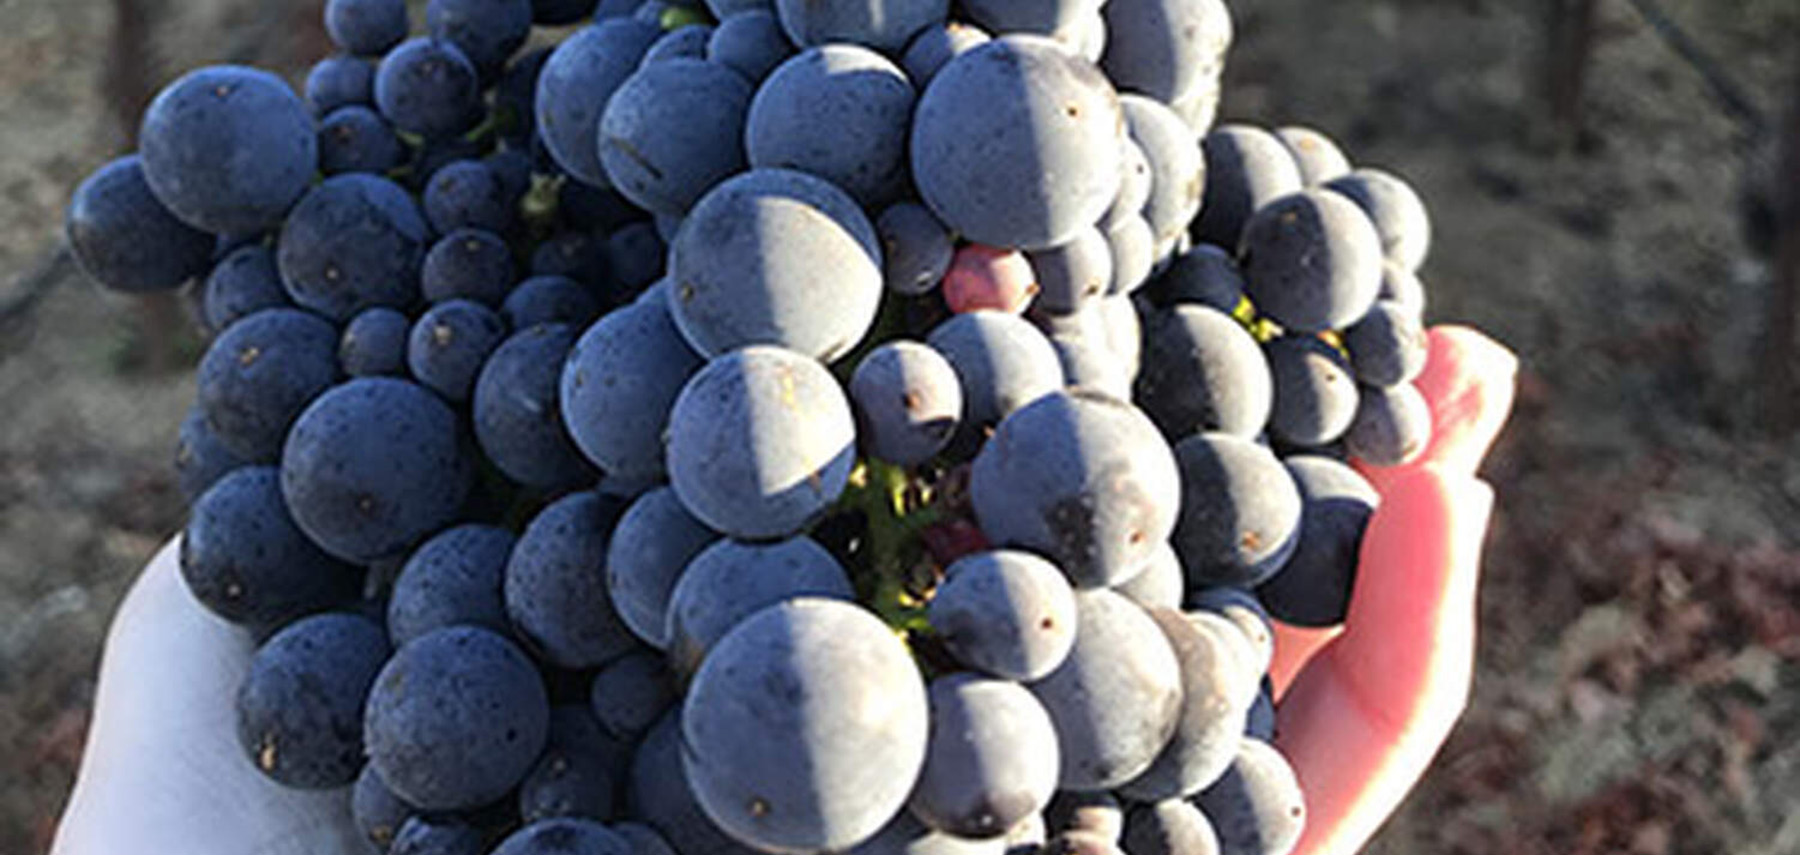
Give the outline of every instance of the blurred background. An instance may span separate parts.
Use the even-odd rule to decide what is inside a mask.
[[[1422,785],[1369,849],[1372,853],[1586,853],[1788,855],[1800,845],[1800,435],[1795,432],[1796,301],[1800,269],[1800,0],[1234,0],[1238,36],[1227,78],[1223,120],[1312,125],[1338,138],[1356,160],[1407,176],[1432,205],[1437,237],[1425,270],[1432,321],[1477,324],[1523,356],[1516,413],[1485,471],[1500,495],[1481,595],[1480,660],[1470,709]],[[192,395],[191,369],[202,348],[176,299],[148,302],[100,294],[57,250],[63,204],[81,176],[130,145],[137,114],[156,89],[188,67],[248,61],[298,77],[327,48],[315,0],[0,0],[0,444],[0,854],[43,852],[77,767],[105,625],[136,571],[185,517],[170,465],[177,426]]]

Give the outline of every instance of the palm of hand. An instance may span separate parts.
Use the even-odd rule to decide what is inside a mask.
[[[1473,474],[1507,417],[1517,361],[1505,349],[1471,329],[1432,329],[1428,368],[1417,383],[1433,410],[1433,444],[1417,462],[1389,470],[1364,470],[1384,497],[1365,538],[1357,585],[1344,631],[1325,633],[1278,627],[1274,678],[1281,696],[1279,746],[1292,762],[1308,800],[1309,816],[1297,855],[1347,855],[1362,847],[1421,775],[1465,705],[1471,678],[1479,556],[1492,504],[1492,491]],[[235,737],[233,694],[255,648],[245,634],[211,616],[186,592],[172,543],[157,555],[123,602],[107,640],[93,725],[75,790],[61,824],[52,855],[98,855],[125,851],[198,855],[360,855],[369,851],[350,822],[347,791],[307,792],[281,788],[246,762]]]

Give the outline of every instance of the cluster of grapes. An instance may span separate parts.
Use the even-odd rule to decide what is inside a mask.
[[[103,166],[74,194],[66,231],[85,270],[118,291],[196,288],[210,343],[176,462],[193,511],[180,548],[183,578],[202,605],[264,639],[238,694],[238,735],[251,763],[292,788],[353,787],[354,818],[379,850],[412,855],[1055,852],[1283,855],[1300,835],[1303,796],[1273,740],[1271,616],[1309,627],[1342,623],[1374,490],[1346,461],[1394,465],[1420,453],[1431,421],[1412,381],[1425,361],[1419,267],[1430,236],[1423,204],[1401,179],[1352,165],[1316,131],[1212,125],[1232,22],[1221,0],[714,0],[431,0],[426,35],[411,37],[403,0],[329,0],[326,25],[343,52],[314,66],[301,99],[272,74],[235,66],[198,69],[165,88],[143,117],[140,153]],[[565,24],[595,18],[556,46],[522,52],[536,26]]]

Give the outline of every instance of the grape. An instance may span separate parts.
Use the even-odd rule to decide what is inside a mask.
[[[719,536],[695,519],[681,505],[673,490],[665,486],[648,491],[636,500],[621,519],[609,544],[606,563],[609,594],[623,621],[641,639],[658,649],[666,649],[669,641],[666,631],[669,600],[687,564]]]
[[[976,46],[991,40],[990,35],[978,27],[962,21],[947,21],[941,24],[931,25],[918,32],[909,42],[902,56],[901,63],[915,87],[922,92],[942,67],[957,56]]]
[[[1119,800],[1111,793],[1104,791],[1075,791],[1063,790],[1055,794],[1044,813],[1048,830],[1059,833],[1077,831],[1092,833],[1108,841],[1117,842],[1123,835],[1125,816]]]
[[[1149,221],[1140,215],[1127,218],[1106,233],[1111,257],[1113,274],[1106,293],[1110,295],[1125,295],[1136,291],[1148,281],[1156,262],[1155,236]]]
[[[1011,34],[974,47],[944,65],[918,102],[911,133],[911,167],[920,195],[945,224],[971,240],[1000,247],[1039,249],[1064,243],[1101,218],[1117,196],[1120,183],[1120,149],[1124,126],[1117,96],[1097,69],[1047,37]]]
[[[326,176],[356,172],[382,174],[399,167],[406,159],[405,147],[385,119],[373,109],[360,105],[348,105],[337,109],[325,116],[320,125],[318,135],[319,169]]]
[[[1210,818],[1221,842],[1221,851],[1233,855],[1284,855],[1292,850],[1304,828],[1305,809],[1304,800],[1292,768],[1277,750],[1261,740],[1247,738],[1242,741],[1237,757],[1226,775],[1196,799],[1197,806]]]
[[[593,492],[572,493],[546,506],[529,523],[514,549],[505,573],[504,594],[508,612],[517,631],[547,660],[563,668],[582,669],[600,666],[630,651],[635,642],[615,611],[606,584],[605,560],[610,533],[625,505],[623,500]]]
[[[1218,76],[1234,35],[1231,14],[1222,0],[1110,0],[1102,8],[1109,39],[1102,66],[1119,89],[1138,92],[1163,102],[1176,102],[1192,95],[1207,79]]]
[[[1011,314],[992,311],[978,311],[953,316],[933,329],[926,342],[950,361],[963,392],[962,431],[967,434],[996,423],[1014,411],[1062,387],[1060,364],[1050,343],[1028,323]]]
[[[361,834],[381,852],[387,851],[400,827],[416,813],[415,809],[403,802],[389,790],[371,765],[365,763],[353,786],[350,805],[353,822]]]
[[[65,218],[65,231],[71,249],[83,272],[107,288],[133,293],[172,290],[205,271],[213,256],[214,237],[180,221],[153,194],[144,177],[141,159],[134,155],[113,160],[84,180],[71,199]]]
[[[721,17],[708,42],[706,59],[726,66],[741,74],[753,85],[759,84],[776,67],[795,52],[773,12],[765,8],[751,8]]]
[[[403,645],[381,671],[369,696],[364,721],[364,738],[370,762],[395,794],[424,810],[460,810],[486,804],[502,796],[522,779],[547,738],[549,708],[542,682],[530,660],[508,640],[483,628],[461,626],[439,629]]]
[[[179,488],[187,504],[192,505],[215,483],[226,474],[250,462],[233,453],[219,441],[208,426],[203,411],[196,405],[190,408],[179,429],[175,461]]]
[[[721,20],[747,12],[757,10],[766,11],[773,15],[774,0],[705,0],[704,4],[716,19]]]
[[[625,291],[634,293],[643,289],[661,277],[667,258],[667,248],[652,223],[636,222],[622,227],[608,236],[605,251],[616,283]]]
[[[454,404],[468,401],[478,375],[489,354],[504,340],[506,333],[505,323],[496,313],[481,304],[466,299],[453,299],[436,304],[415,322],[409,336],[407,362],[411,373],[424,385]]]
[[[1219,640],[1216,634],[1204,632],[1174,609],[1151,609],[1148,613],[1166,637],[1180,665],[1183,694],[1179,716],[1172,736],[1149,768],[1119,789],[1120,794],[1138,802],[1154,802],[1193,795],[1220,778],[1234,758],[1260,671],[1244,667]]]
[[[865,206],[878,209],[903,193],[906,182],[905,138],[916,95],[903,70],[871,49],[852,45],[832,44],[808,48],[779,65],[757,88],[743,129],[745,150],[751,167],[796,169],[826,179]]]
[[[211,330],[222,331],[238,320],[263,309],[291,306],[283,289],[272,251],[260,244],[251,244],[234,249],[216,264],[206,281],[203,302],[206,324]]]
[[[314,315],[287,307],[259,311],[234,323],[215,339],[199,364],[197,401],[214,436],[237,456],[251,460],[273,460],[291,424],[312,399],[331,385],[337,373],[335,350],[339,334],[332,325]]]
[[[484,80],[495,77],[508,60],[524,43],[530,33],[533,15],[532,0],[429,0],[426,14],[427,26],[432,37],[455,45],[480,72]]]
[[[1079,338],[1068,338],[1060,340],[1052,340],[1052,346],[1056,352],[1063,369],[1065,386],[1071,389],[1083,388],[1122,400],[1130,399],[1131,383],[1124,373],[1124,367],[1115,360],[1110,352]]]
[[[323,614],[300,620],[277,633],[256,652],[236,696],[238,741],[257,768],[270,778],[286,787],[309,789],[337,788],[354,782],[363,760],[359,727],[364,699],[390,651],[381,627],[357,615]]]
[[[663,300],[635,304],[610,312],[583,333],[568,355],[559,382],[560,408],[571,437],[585,456],[607,473],[653,479],[664,471],[663,437],[671,408],[689,377],[698,369],[702,361],[688,348],[672,324]]]
[[[591,186],[609,186],[599,159],[598,131],[600,118],[615,90],[636,70],[644,53],[663,32],[657,27],[627,18],[597,20],[595,25],[581,29],[560,44],[545,63],[536,90],[536,123],[543,142],[555,160],[570,176]]]
[[[913,35],[926,27],[943,22],[947,16],[948,0],[842,0],[830,3],[820,3],[809,0],[775,0],[774,6],[784,30],[794,44],[803,47],[832,42],[850,42],[897,54]]]
[[[1395,466],[1410,462],[1422,454],[1429,443],[1432,430],[1432,416],[1429,406],[1417,389],[1409,383],[1386,388],[1367,386],[1361,387],[1358,407],[1345,438],[1347,448],[1358,460],[1377,466]]]
[[[1379,238],[1367,217],[1343,196],[1320,190],[1308,190],[1282,197],[1262,206],[1244,227],[1240,255],[1249,293],[1258,310],[1292,332],[1315,332],[1346,327],[1364,315],[1376,298],[1381,281],[1381,252]]]
[[[1113,278],[1112,244],[1098,228],[1089,227],[1078,232],[1069,242],[1053,247],[1026,253],[1040,289],[1034,306],[1042,311],[1059,314],[1074,313],[1109,291]]]
[[[510,632],[502,594],[504,571],[516,539],[509,531],[491,526],[464,524],[441,532],[423,543],[407,560],[394,584],[386,612],[388,635],[400,646],[435,629],[457,625],[478,625],[503,634]]]
[[[867,454],[902,467],[922,464],[942,450],[954,433],[962,408],[962,391],[953,368],[939,352],[914,341],[896,340],[882,344],[865,355],[852,376],[848,389],[857,411],[859,432]]]
[[[405,309],[417,299],[419,269],[430,231],[416,203],[403,188],[382,177],[352,172],[328,178],[314,188],[297,204],[280,232],[276,258],[287,291],[296,304],[340,322],[366,308],[377,305]]]
[[[1128,855],[1117,845],[1117,841],[1089,831],[1065,831],[1047,841],[1039,851],[1039,855]]]
[[[455,818],[437,818],[421,815],[409,818],[400,828],[393,840],[387,855],[486,855],[485,840],[481,829]]]
[[[1384,259],[1381,285],[1378,294],[1378,301],[1393,301],[1408,309],[1415,315],[1422,316],[1426,306],[1425,288],[1416,274],[1390,259]]]
[[[1349,363],[1334,347],[1317,337],[1306,335],[1283,335],[1268,342],[1264,348],[1274,386],[1274,402],[1268,425],[1269,432],[1277,440],[1299,446],[1319,446],[1335,440],[1347,430],[1357,408],[1357,388]]]
[[[661,834],[648,825],[631,822],[617,823],[612,827],[613,831],[626,839],[631,844],[633,855],[678,855]]]
[[[442,138],[461,133],[476,123],[480,109],[481,87],[477,67],[455,44],[437,38],[417,37],[405,42],[387,54],[378,65],[375,83],[375,98],[380,111],[397,129],[430,138]]]
[[[438,170],[457,161],[484,157],[491,146],[478,137],[472,138],[463,134],[439,138],[425,138],[419,141],[413,151],[413,155],[406,167],[406,186],[415,194],[422,193]]]
[[[1158,608],[1177,609],[1181,604],[1185,586],[1185,574],[1173,547],[1165,540],[1157,543],[1152,549],[1151,556],[1142,568],[1125,581],[1112,586],[1114,590],[1147,609]]]
[[[1051,558],[1078,588],[1097,587],[1124,581],[1143,567],[1155,545],[1173,532],[1181,488],[1174,458],[1148,418],[1129,404],[1098,393],[1054,391],[1007,417],[974,461],[969,492],[983,532],[995,543],[1030,549]]]
[[[1295,479],[1304,503],[1299,545],[1281,572],[1257,589],[1270,614],[1290,624],[1302,626],[1329,626],[1344,622],[1360,555],[1363,533],[1381,497],[1363,477],[1344,464],[1326,457],[1295,455],[1282,461]]]
[[[897,294],[912,296],[927,293],[937,286],[948,271],[955,253],[955,241],[947,228],[925,207],[915,202],[902,202],[890,206],[880,214],[875,223],[880,239],[884,263],[884,280],[888,289]]]
[[[709,817],[745,842],[761,847],[806,850],[847,849],[875,834],[901,809],[922,766],[928,738],[928,710],[925,686],[905,648],[882,621],[852,603],[803,597],[777,604],[746,619],[718,643],[693,681],[682,714],[682,758],[697,799]]]
[[[1272,375],[1262,349],[1235,319],[1213,308],[1197,304],[1179,304],[1152,312],[1146,320],[1144,370],[1137,383],[1137,401],[1172,443],[1200,431],[1220,431],[1247,439],[1260,434],[1272,411],[1274,392]]]
[[[515,333],[490,354],[475,382],[472,399],[474,434],[485,455],[508,477],[521,484],[553,491],[572,488],[594,481],[597,475],[569,438],[559,410],[558,386],[563,360],[575,341],[575,331],[567,326],[559,324],[532,327]]]
[[[583,329],[600,315],[600,305],[586,288],[565,276],[551,275],[533,277],[519,283],[507,294],[501,311],[510,328],[520,332],[542,324],[567,324]]]
[[[314,115],[322,117],[345,105],[373,105],[373,87],[374,65],[367,60],[345,55],[329,56],[315,64],[308,73],[304,87],[304,99]]]
[[[716,183],[744,168],[745,156],[740,141],[753,90],[745,80],[723,65],[692,59],[674,59],[646,64],[620,84],[607,103],[599,124],[598,155],[610,184],[634,204],[658,214],[682,215]]]
[[[673,849],[682,855],[753,855],[760,852],[729,837],[703,812],[690,785],[686,764],[682,761],[681,728],[682,711],[674,708],[652,727],[635,754],[630,774],[628,796],[629,814],[647,823],[664,836]]]
[[[1198,433],[1180,442],[1175,449],[1183,484],[1180,518],[1172,542],[1188,574],[1190,586],[1205,584],[1232,584],[1254,586],[1276,573],[1297,545],[1301,506],[1298,490],[1289,474],[1271,452],[1253,442],[1226,433]]]
[[[1140,216],[1149,201],[1152,190],[1153,174],[1147,153],[1134,141],[1128,138],[1121,145],[1120,187],[1111,205],[1098,223],[1102,231],[1110,231],[1121,226],[1129,219]]]
[[[345,50],[357,55],[374,56],[384,53],[404,39],[408,30],[407,11],[404,0],[327,0],[324,13],[326,27],[332,40]]]
[[[800,536],[771,543],[751,543],[722,539],[698,553],[681,574],[668,599],[664,633],[671,664],[685,675],[695,674],[708,654],[733,628],[763,608],[799,597],[853,598],[854,592],[847,574],[834,557],[810,537]]]
[[[1239,239],[1252,216],[1273,200],[1302,190],[1304,186],[1298,167],[1284,144],[1275,136],[1262,129],[1246,125],[1230,124],[1213,129],[1203,140],[1206,183],[1201,210],[1193,229],[1194,240],[1231,248],[1240,247]]]
[[[446,165],[435,172],[427,184],[423,199],[423,210],[433,229],[444,235],[464,228],[472,228],[501,233],[512,223],[514,200],[495,172],[486,163],[476,160],[459,160]]]
[[[1128,815],[1122,845],[1132,855],[1219,855],[1221,849],[1218,837],[1207,817],[1190,803],[1176,799],[1136,806]]]
[[[1218,631],[1229,646],[1236,649],[1241,660],[1247,664],[1246,672],[1259,673],[1266,671],[1272,659],[1274,639],[1270,616],[1256,595],[1244,588],[1226,585],[1195,588],[1186,598],[1187,617],[1201,629],[1211,628]],[[1240,687],[1243,694],[1242,704],[1247,705],[1256,691],[1253,683],[1243,682]]]
[[[559,817],[534,822],[524,826],[503,840],[492,851],[492,855],[634,855],[630,842],[598,822],[574,817]]]
[[[594,12],[595,3],[590,0],[531,0],[533,23],[545,26],[560,26],[574,23]]]
[[[588,704],[555,706],[550,711],[547,740],[544,750],[520,784],[518,796],[520,816],[527,824],[554,817],[581,817],[598,821],[609,821],[617,815],[617,807],[631,759],[632,745],[604,731]]]
[[[1429,344],[1418,317],[1410,308],[1394,301],[1378,300],[1367,314],[1344,332],[1343,341],[1358,381],[1372,385],[1386,387],[1412,382],[1424,369]]]
[[[353,377],[362,377],[386,375],[399,376],[406,372],[406,351],[411,322],[404,314],[391,308],[375,307],[360,312],[346,324],[338,346],[338,361],[344,373]]]
[[[611,285],[610,269],[605,239],[586,231],[567,231],[553,236],[539,243],[532,255],[530,269],[531,275],[554,275],[567,277],[585,285],[597,292]]]
[[[691,24],[667,32],[648,48],[639,66],[677,58],[703,60],[707,58],[706,51],[713,29],[710,25]]]
[[[1139,95],[1124,95],[1119,99],[1132,139],[1144,154],[1152,174],[1151,192],[1142,211],[1157,243],[1168,241],[1185,232],[1199,210],[1205,183],[1206,168],[1192,131],[1181,118],[1161,102]]]
[[[1335,142],[1324,134],[1312,128],[1292,126],[1277,129],[1274,133],[1286,146],[1296,162],[1304,184],[1309,187],[1320,185],[1346,175],[1352,171],[1352,164]]]
[[[1076,594],[1078,634],[1068,656],[1057,669],[1029,687],[1051,715],[1063,754],[1059,784],[1062,789],[1089,790],[1111,789],[1133,779],[1151,765],[1174,731],[1180,712],[1182,696],[1180,665],[1157,625],[1140,607],[1110,590],[1096,589]]]
[[[955,252],[951,265],[942,282],[942,292],[946,303],[953,312],[963,313],[980,310],[992,310],[1016,314],[1021,314],[1040,290],[1031,264],[1021,252],[976,244],[965,244]]]
[[[1411,186],[1393,174],[1379,169],[1361,168],[1325,183],[1324,187],[1353,201],[1366,213],[1378,232],[1383,252],[1406,270],[1417,272],[1428,252],[1431,238],[1430,218],[1423,201]]]
[[[277,468],[270,466],[242,466],[223,475],[194,503],[180,546],[181,575],[194,598],[217,616],[241,625],[274,626],[335,605],[354,595],[359,581],[353,569],[332,559],[306,538],[294,522],[280,495]]]
[[[366,561],[398,555],[421,538],[453,521],[471,487],[472,467],[455,413],[422,386],[393,378],[358,378],[328,390],[304,410],[288,434],[282,456],[282,493],[300,528],[328,552],[346,559]]]
[[[515,283],[511,250],[506,241],[494,233],[476,228],[461,228],[444,234],[426,253],[420,273],[421,292],[426,299],[437,304],[459,298],[492,307],[504,301]]]
[[[931,682],[928,691],[931,727],[924,765],[907,804],[915,816],[942,832],[970,838],[995,838],[1045,806],[1055,790],[1058,774],[1057,736],[1047,713],[1033,695],[1017,683],[967,674],[954,674]]]
[[[677,698],[670,674],[661,657],[653,652],[640,651],[625,656],[607,665],[594,677],[590,697],[592,709],[603,728],[622,740],[636,740],[667,711],[676,705]]]
[[[961,6],[972,20],[996,33],[1013,33],[1017,32],[1051,35],[1076,29],[1084,19],[1101,6],[1099,0],[973,0],[963,0]]]
[[[845,855],[1001,855],[1010,851],[1004,838],[997,837],[981,840],[959,837],[936,830],[923,823],[910,812],[902,811],[877,833],[847,851]]]
[[[872,327],[882,292],[881,254],[874,229],[850,196],[822,179],[790,170],[758,169],[733,177],[713,189],[697,203],[673,242],[670,257],[669,309],[687,341],[707,357],[752,344],[774,344],[829,362],[850,351]]]
[[[1265,741],[1273,741],[1276,737],[1276,708],[1267,685],[1259,693],[1251,708],[1247,718],[1245,736]]]
[[[997,550],[970,555],[952,563],[928,608],[929,621],[955,659],[969,666],[1006,679],[1037,680],[1057,668],[1067,656],[1076,636],[1076,606],[1069,584],[1055,566],[1028,552]]]
[[[305,105],[281,79],[266,71],[239,66],[211,66],[189,72],[161,91],[146,110],[139,132],[142,174],[154,195],[177,218],[195,228],[217,233],[252,233],[274,226],[305,192],[317,166],[317,140],[313,120]]]
[[[1244,300],[1245,282],[1236,262],[1228,251],[1210,244],[1198,244],[1178,257],[1150,291],[1151,300],[1160,306],[1188,303],[1199,304],[1227,314],[1235,312]]]

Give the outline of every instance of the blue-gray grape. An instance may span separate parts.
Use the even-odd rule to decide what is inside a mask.
[[[545,659],[563,668],[580,669],[598,667],[629,652],[636,644],[611,603],[604,564],[610,534],[624,508],[624,500],[590,491],[570,494],[546,506],[529,522],[509,558],[503,589],[507,611],[516,630]]]
[[[1033,304],[1035,310],[1056,314],[1072,314],[1107,293],[1113,283],[1113,256],[1111,243],[1099,228],[1089,227],[1080,231],[1069,241],[1046,249],[1031,251],[1026,254],[1041,289]]]
[[[578,181],[598,187],[609,187],[605,169],[601,166],[598,140],[600,119],[612,95],[637,68],[644,53],[663,32],[658,27],[626,17],[600,19],[561,42],[545,63],[536,85],[536,122],[544,145],[559,166]]]
[[[481,108],[480,72],[473,61],[454,43],[434,37],[416,37],[401,44],[386,55],[378,65],[375,83],[375,100],[380,111],[397,129],[430,138],[444,138],[459,134],[476,124]]]
[[[1180,665],[1183,694],[1177,723],[1168,742],[1147,770],[1118,789],[1121,794],[1139,802],[1155,802],[1194,795],[1218,779],[1232,763],[1245,725],[1246,714],[1262,672],[1245,667],[1219,642],[1218,636],[1195,627],[1186,617],[1172,609],[1150,609],[1148,613],[1165,635]]]
[[[564,324],[544,324],[521,330],[502,342],[488,357],[473,385],[471,412],[475,438],[489,460],[512,480],[524,485],[553,491],[578,487],[596,480],[597,474],[569,438],[559,407],[559,381],[564,360],[575,340],[575,331]]]
[[[1144,370],[1136,385],[1137,398],[1144,410],[1172,442],[1201,431],[1220,431],[1248,439],[1260,434],[1267,422],[1273,406],[1274,386],[1268,362],[1254,338],[1233,317],[1206,305],[1181,303],[1150,313],[1145,326]]]
[[[899,202],[882,211],[875,223],[882,247],[885,285],[893,293],[912,296],[927,293],[937,287],[950,267],[955,249],[955,240],[946,227],[925,207],[915,202]]]
[[[589,704],[554,706],[550,712],[547,740],[543,751],[520,784],[518,796],[520,818],[529,823],[555,817],[577,817],[610,822],[617,814],[632,756],[632,743],[609,734],[593,714]]]
[[[609,543],[606,564],[609,593],[623,622],[643,641],[658,649],[665,649],[670,641],[666,631],[669,601],[682,573],[693,558],[720,537],[688,513],[671,488],[663,485],[639,496],[620,520]]]
[[[1264,350],[1274,384],[1274,402],[1268,424],[1269,434],[1279,441],[1302,447],[1320,446],[1336,440],[1348,429],[1357,409],[1357,386],[1350,364],[1336,348],[1314,335],[1281,335],[1265,344]]]
[[[360,726],[364,702],[389,653],[388,640],[377,623],[357,615],[335,612],[306,618],[284,628],[258,649],[236,694],[237,740],[256,767],[269,778],[290,788],[321,789],[341,787],[353,783],[364,762]]]
[[[1299,126],[1285,126],[1274,131],[1275,135],[1287,146],[1295,161],[1305,185],[1310,187],[1323,184],[1348,174],[1353,170],[1348,158],[1333,140],[1318,130]]]
[[[1304,799],[1293,770],[1284,757],[1268,743],[1252,738],[1245,738],[1228,772],[1216,783],[1197,797],[1195,803],[1212,822],[1221,844],[1220,851],[1229,855],[1284,855],[1292,850],[1304,829],[1306,812]]]
[[[1292,332],[1319,332],[1346,327],[1364,315],[1375,300],[1380,289],[1382,257],[1380,238],[1367,216],[1344,196],[1325,190],[1306,190],[1273,200],[1259,208],[1244,226],[1239,253],[1250,296],[1258,311]]]
[[[935,829],[961,837],[983,839],[1001,836],[1016,824],[1044,809],[1056,788],[1059,770],[1057,735],[1044,708],[1031,693],[1017,683],[964,673],[933,680],[928,689],[931,728],[924,764],[907,804],[913,814]]]
[[[448,626],[477,625],[502,634],[510,632],[502,591],[506,565],[516,539],[507,529],[468,523],[441,532],[421,544],[406,560],[390,594],[386,614],[388,633],[396,645],[402,645],[431,631]]]
[[[1345,438],[1346,447],[1354,457],[1375,466],[1396,466],[1412,461],[1421,455],[1429,444],[1432,433],[1432,414],[1426,401],[1416,387],[1408,382],[1387,388],[1362,386],[1357,409]]]
[[[196,500],[181,541],[179,563],[183,581],[196,600],[216,615],[237,624],[251,626],[278,626],[299,617],[338,605],[354,595],[359,581],[352,567],[332,559],[309,540],[295,524],[281,496],[278,470],[272,466],[245,466],[226,473]]]
[[[858,416],[859,432],[866,454],[903,467],[924,463],[944,448],[953,435],[962,411],[962,390],[953,367],[940,353],[916,341],[896,340],[882,344],[864,356],[852,376],[848,388]]]
[[[664,434],[671,409],[687,381],[703,362],[679,335],[663,299],[634,303],[606,314],[583,333],[567,356],[559,382],[561,415],[575,444],[587,458],[606,473],[652,480],[664,473]]]
[[[722,538],[691,559],[669,597],[664,631],[670,663],[687,676],[699,669],[708,653],[737,625],[761,609],[799,597],[825,597],[848,600],[855,595],[849,578],[837,559],[810,537],[801,536],[771,543],[748,543]]]
[[[697,59],[677,58],[643,65],[620,84],[607,103],[601,117],[597,142],[599,159],[610,184],[633,203],[655,214],[682,216],[712,187],[745,167],[742,137],[753,88],[739,75],[724,65]]]
[[[472,392],[477,376],[490,353],[504,340],[506,333],[505,323],[498,314],[480,303],[464,299],[450,299],[435,305],[416,321],[409,335],[407,361],[410,371],[419,382],[453,403],[465,403]]]
[[[344,321],[363,309],[378,305],[406,309],[417,299],[419,269],[429,241],[429,229],[416,202],[402,187],[382,177],[361,173],[348,173],[327,178],[302,197],[282,227],[276,257],[286,290],[296,304],[337,321]]]
[[[1383,170],[1364,167],[1325,183],[1324,187],[1351,199],[1366,213],[1378,232],[1384,253],[1406,270],[1417,272],[1429,250],[1431,238],[1431,223],[1425,204],[1416,191],[1403,179]]]
[[[819,176],[845,191],[866,208],[879,209],[906,190],[906,134],[916,98],[913,88],[902,69],[875,51],[855,45],[829,44],[808,48],[775,68],[756,90],[743,131],[745,151],[751,166],[793,169]]]
[[[1270,451],[1254,442],[1224,433],[1195,433],[1174,447],[1183,483],[1180,518],[1172,541],[1188,574],[1190,587],[1225,584],[1253,586],[1276,574],[1297,545],[1302,504],[1292,477]]]
[[[1328,626],[1344,622],[1358,566],[1363,533],[1379,501],[1379,494],[1358,472],[1335,460],[1321,456],[1294,455],[1282,460],[1298,484],[1304,503],[1299,546],[1282,571],[1259,587],[1257,593],[1272,616],[1299,626]]]
[[[82,270],[103,286],[125,292],[136,293],[174,289],[205,271],[213,256],[213,236],[183,222],[157,199],[145,179],[141,159],[133,154],[108,163],[86,178],[73,194],[65,216],[65,233],[74,255]]]
[[[997,550],[969,555],[953,563],[946,571],[946,581],[939,587],[928,608],[929,623],[955,659],[966,666],[1007,679],[1035,681],[1061,666],[1075,641],[1077,629],[1075,596],[1064,575],[1053,565],[1030,552]]]
[[[1225,55],[1235,33],[1230,12],[1222,0],[1110,0],[1102,7],[1107,35],[1106,52],[1101,61],[1106,72],[1120,90],[1138,92],[1167,104],[1189,97],[1222,70]]]
[[[1194,240],[1236,249],[1245,226],[1255,213],[1274,199],[1302,190],[1304,186],[1298,167],[1284,144],[1264,129],[1246,125],[1228,124],[1214,129],[1203,138],[1206,183],[1202,206],[1193,230]]]
[[[943,65],[962,53],[992,39],[987,32],[972,24],[959,21],[947,21],[942,24],[929,26],[917,33],[907,45],[900,62],[917,90],[923,91]]]
[[[318,316],[289,307],[259,311],[234,323],[213,341],[199,364],[196,399],[215,438],[240,457],[252,460],[273,460],[279,455],[281,444],[291,425],[310,401],[330,387],[337,375],[336,352],[338,333],[332,325]]]
[[[735,70],[754,85],[759,84],[776,67],[795,52],[771,9],[758,8],[743,10],[721,18],[709,39],[706,58]]]
[[[944,355],[954,369],[963,391],[962,432],[968,433],[990,426],[1039,398],[1063,387],[1061,366],[1052,347],[1040,332],[1015,315],[992,310],[982,310],[956,315],[938,325],[928,336],[927,344]]]
[[[391,375],[398,376],[406,373],[406,348],[412,322],[402,312],[386,307],[374,307],[358,313],[345,326],[338,345],[338,362],[343,372],[352,377]]]
[[[285,307],[290,305],[271,251],[261,244],[251,244],[234,250],[218,262],[206,279],[203,301],[203,310],[207,326],[215,331],[223,331],[237,320],[264,309]]]
[[[1428,351],[1428,342],[1419,317],[1412,309],[1396,301],[1378,300],[1366,315],[1343,333],[1343,342],[1358,381],[1375,386],[1388,387],[1411,382],[1423,371]]]

